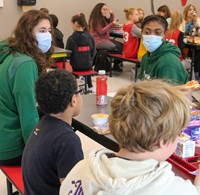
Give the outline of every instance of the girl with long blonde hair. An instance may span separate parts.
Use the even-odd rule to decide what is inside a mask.
[[[184,38],[184,33],[179,30],[179,28],[182,22],[183,18],[181,14],[180,15],[179,11],[175,11],[177,12],[174,12],[171,18],[171,23],[168,30],[167,29],[166,36],[166,40],[177,46],[182,51],[185,45],[184,40],[183,42]]]

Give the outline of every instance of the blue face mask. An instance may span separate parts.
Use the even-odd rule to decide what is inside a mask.
[[[36,37],[38,44],[38,46],[43,53],[46,53],[51,47],[52,39],[52,35],[48,32],[44,33],[38,33],[37,32]]]
[[[160,47],[163,41],[162,40],[163,37],[162,36],[150,35],[144,35],[142,36],[143,40],[143,43],[145,47],[147,50],[147,51],[152,52],[153,52],[158,48]]]

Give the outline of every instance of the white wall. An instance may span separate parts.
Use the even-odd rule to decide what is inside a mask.
[[[57,15],[59,19],[59,23],[58,28],[63,32],[64,36],[64,41],[65,43],[67,38],[72,32],[70,23],[71,17],[77,13],[81,12],[85,13],[87,20],[92,9],[97,3],[102,2],[106,3],[113,11],[115,13],[116,19],[119,19],[120,23],[125,22],[123,9],[129,7],[136,7],[136,8],[140,7],[144,9],[146,15],[151,14],[151,8],[150,4],[151,0],[110,0],[98,1],[100,0],[42,0],[37,0],[36,6],[33,6],[33,9],[40,9],[41,7],[45,7],[49,9],[50,13]],[[17,0],[4,0],[4,7],[0,9],[0,39],[7,38],[5,37],[9,36],[15,25],[22,13],[21,7],[17,6]],[[155,12],[160,5],[167,4],[172,12],[179,9],[182,13],[183,9],[181,4],[181,0],[154,0]],[[187,4],[194,4],[199,12],[200,14],[200,5],[199,0],[188,0]]]

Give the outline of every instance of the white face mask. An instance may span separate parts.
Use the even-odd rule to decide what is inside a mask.
[[[158,48],[159,48],[163,41],[162,42],[163,36],[149,35],[142,35],[143,41],[143,43],[145,47],[145,48],[148,50],[146,51],[153,52]]]
[[[48,32],[44,33],[38,33],[37,32],[36,37],[38,44],[38,46],[43,53],[46,53],[51,47],[52,39],[52,35]]]

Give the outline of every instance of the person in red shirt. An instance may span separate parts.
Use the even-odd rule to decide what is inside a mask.
[[[166,33],[166,40],[177,46],[181,51],[184,48],[185,44],[183,40],[184,40],[184,33],[179,30],[179,28],[181,24],[183,19],[181,14],[177,11],[172,15],[171,22],[171,23],[169,27],[169,28]]]
[[[183,52],[183,50],[185,46],[184,37],[184,33],[179,30],[179,28],[183,20],[182,15],[177,11],[174,13],[173,14],[171,18],[171,23],[168,30],[167,30],[165,39],[171,43],[177,46],[181,51],[182,54]],[[182,60],[182,55],[180,59]]]
[[[127,18],[127,22],[123,25],[123,29],[124,33],[123,36],[124,44],[123,48],[124,56],[128,58],[135,58],[137,55],[139,43],[138,37],[139,39],[141,35],[141,29],[138,28],[134,23],[138,21],[139,19],[139,14],[137,10],[138,9],[131,8],[129,9],[124,9],[126,20]]]

